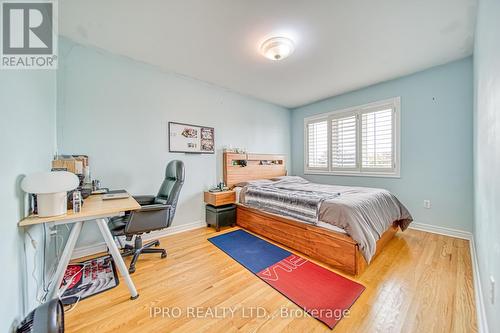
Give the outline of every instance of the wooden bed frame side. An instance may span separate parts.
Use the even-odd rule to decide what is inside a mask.
[[[264,212],[260,210],[247,207],[239,204],[237,208],[237,224],[243,228],[268,238],[274,241],[338,269],[353,275],[360,275],[368,265],[361,253],[359,247],[353,239],[345,234],[308,224],[289,218]],[[238,183],[258,179],[268,179],[286,175],[285,155],[275,154],[263,154],[249,153],[243,154],[224,152],[223,157],[223,174],[225,184],[231,188]],[[393,237],[398,229],[396,225],[386,231],[377,242],[375,257]],[[243,160],[246,165],[242,165]]]
[[[237,225],[243,228],[263,236],[331,266],[350,274],[355,275],[359,275],[366,269],[368,265],[355,241],[347,235],[326,229],[255,209],[239,204],[237,206]],[[376,252],[374,258],[380,253],[383,248],[394,236],[399,228],[395,224],[386,231],[377,242]]]

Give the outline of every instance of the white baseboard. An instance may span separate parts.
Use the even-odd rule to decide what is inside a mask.
[[[470,232],[449,228],[420,223],[412,223],[408,228],[437,234],[469,240],[473,274],[473,280],[475,295],[476,311],[478,327],[478,333],[489,333],[489,331],[486,318],[485,305],[483,296],[476,250],[473,234]]]
[[[475,244],[473,236],[469,241],[470,245],[470,250],[472,263],[473,273],[473,278],[475,294],[476,310],[478,326],[478,333],[488,333],[489,331],[487,322],[485,306],[481,283],[479,270],[479,266]]]
[[[204,227],[207,225],[204,221],[196,221],[196,222],[174,226],[158,231],[143,235],[143,240],[145,241],[150,240],[155,238],[159,238],[178,233]],[[100,242],[92,245],[75,248],[73,252],[72,259],[77,259],[83,257],[88,256],[107,251],[107,247],[105,242]]]
[[[471,232],[465,231],[444,227],[427,224],[421,223],[416,223],[414,222],[410,224],[409,228],[412,229],[443,235],[462,239],[471,240],[473,237]]]

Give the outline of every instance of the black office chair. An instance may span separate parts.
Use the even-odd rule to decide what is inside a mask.
[[[135,272],[135,266],[140,254],[145,253],[161,253],[161,258],[166,258],[167,254],[166,250],[152,247],[158,247],[160,244],[159,240],[155,240],[143,245],[141,235],[153,231],[166,228],[170,226],[174,217],[179,196],[182,187],[185,179],[185,170],[183,161],[175,160],[168,163],[166,169],[165,178],[161,186],[157,196],[134,196],[135,200],[141,205],[141,209],[127,213],[125,216],[113,218],[109,221],[108,225],[113,236],[117,238],[124,235],[129,242],[135,235],[134,246],[126,245],[122,248],[122,256],[133,256],[129,269],[130,274]]]

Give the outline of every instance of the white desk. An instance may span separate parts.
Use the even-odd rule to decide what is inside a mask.
[[[81,212],[77,213],[70,211],[66,214],[60,216],[48,217],[39,217],[33,214],[19,222],[19,227],[27,227],[38,224],[55,222],[57,224],[73,224],[71,231],[55,273],[55,279],[49,289],[49,300],[58,296],[58,291],[63,279],[66,269],[71,257],[83,224],[86,221],[97,224],[111,254],[117,266],[129,289],[131,295],[131,299],[136,299],[139,295],[131,279],[127,268],[122,258],[119,250],[107,225],[107,218],[122,215],[127,211],[140,209],[140,206],[134,198],[121,199],[102,201],[102,195],[94,195],[84,200]]]

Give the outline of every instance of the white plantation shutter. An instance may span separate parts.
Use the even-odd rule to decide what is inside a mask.
[[[400,114],[401,102],[399,97],[388,99],[342,110],[334,111],[306,118],[305,125],[305,173],[315,173],[341,175],[366,176],[400,177]]]
[[[312,122],[307,124],[307,145],[308,149],[307,164],[308,168],[324,169],[328,167],[328,123],[326,119],[320,121]]]
[[[338,118],[332,118],[331,123],[332,169],[353,169],[357,167],[357,128],[356,115],[350,115],[350,116]]]
[[[376,111],[366,112],[361,115],[361,167],[364,169],[372,169],[385,170],[394,168],[394,154],[393,131],[394,113],[392,108],[383,108]]]

